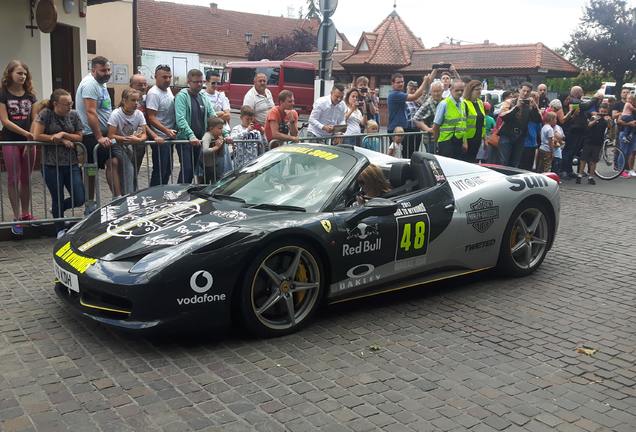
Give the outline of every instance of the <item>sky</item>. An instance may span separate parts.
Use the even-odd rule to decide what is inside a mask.
[[[456,0],[447,3],[445,9],[439,8],[439,3],[428,0],[396,0],[397,4],[396,11],[416,36],[420,37],[427,48],[433,47],[452,38],[467,43],[480,43],[486,40],[499,44],[514,44],[542,42],[550,48],[558,48],[568,41],[571,33],[576,29],[587,1],[580,0],[491,0],[484,2],[477,2],[473,0]],[[335,13],[332,18],[340,32],[344,33],[351,43],[355,45],[363,31],[372,31],[393,9],[393,0],[340,0]],[[214,0],[220,9],[225,9],[278,16],[291,14],[296,18],[300,7],[306,12],[307,0],[272,0],[268,1],[242,0]],[[211,0],[169,0],[174,2],[208,6]],[[636,7],[636,0],[627,0],[630,7]],[[435,15],[429,14],[429,6]]]

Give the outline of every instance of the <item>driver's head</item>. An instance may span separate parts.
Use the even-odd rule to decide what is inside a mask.
[[[365,195],[370,198],[378,197],[379,196],[390,191],[390,186],[381,169],[375,165],[370,164],[357,176],[357,181]]]

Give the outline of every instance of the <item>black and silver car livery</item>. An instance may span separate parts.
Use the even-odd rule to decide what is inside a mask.
[[[57,293],[80,313],[102,323],[130,330],[151,329],[186,318],[198,323],[226,324],[234,317],[255,334],[269,336],[289,333],[305,325],[322,302],[332,303],[375,294],[496,267],[511,275],[525,275],[538,268],[552,244],[558,224],[559,204],[558,183],[544,175],[503,168],[493,169],[417,152],[408,161],[355,147],[306,144],[284,146],[269,152],[243,168],[229,174],[215,185],[175,185],[150,188],[117,200],[95,211],[56,243],[53,254]],[[382,168],[392,187],[390,192],[361,206],[354,205],[360,190],[356,177],[370,162]]]

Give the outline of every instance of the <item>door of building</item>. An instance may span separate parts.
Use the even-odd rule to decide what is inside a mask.
[[[76,86],[79,81],[79,77],[75,77],[77,68],[75,56],[78,51],[78,29],[74,27],[63,25],[58,23],[54,31],[50,34],[51,56],[52,80],[52,89],[62,88],[68,91],[73,95],[75,94]]]

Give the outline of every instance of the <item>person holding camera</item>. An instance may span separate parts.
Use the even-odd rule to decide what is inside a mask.
[[[369,87],[369,79],[365,76],[361,76],[356,79],[356,85],[354,88],[358,90],[357,101],[357,107],[365,119],[365,121],[370,119],[374,119],[377,112]],[[364,125],[361,125],[361,131],[364,131]],[[345,102],[348,103],[348,102],[345,97]]]
[[[365,127],[368,119],[361,111],[359,102],[360,93],[357,88],[350,88],[345,96],[345,100],[347,108],[345,114],[346,130],[344,135],[359,135]],[[353,136],[351,137],[346,137],[343,142],[346,144],[357,145],[359,144],[359,137]]]
[[[612,127],[611,117],[609,114],[609,106],[606,104],[600,104],[598,113],[591,115],[588,122],[584,136],[577,178],[575,183],[580,184],[587,164],[588,184],[592,185],[596,184],[594,176],[596,165],[599,159],[600,152],[603,144],[606,130]]]
[[[531,120],[541,122],[541,117],[537,103],[531,98],[532,84],[528,82],[521,83],[518,98],[505,101],[499,114],[502,119],[502,125],[499,131],[500,140],[499,143],[499,151],[501,159],[500,163],[507,166],[515,167],[519,167],[524,147],[525,138],[528,130],[528,124]]]

